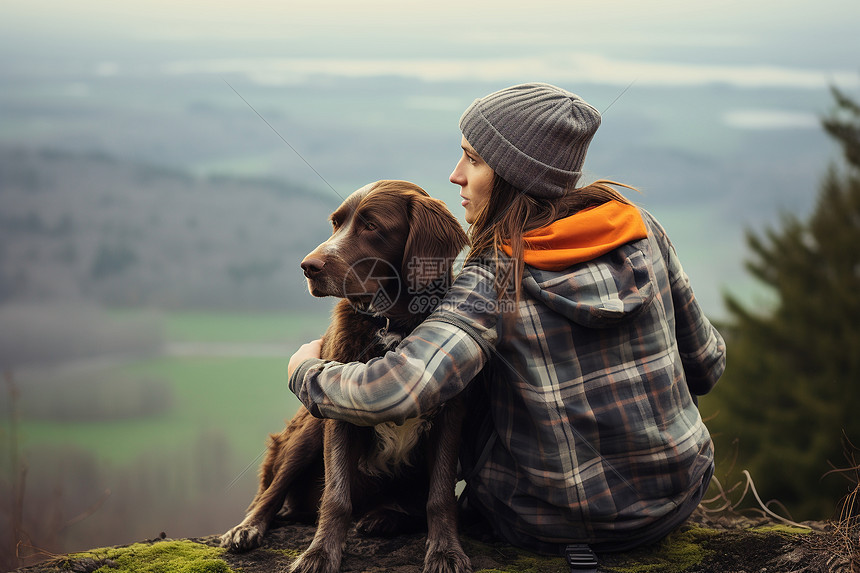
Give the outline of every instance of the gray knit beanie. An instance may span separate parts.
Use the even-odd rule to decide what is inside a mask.
[[[580,176],[587,148],[601,121],[599,112],[577,95],[555,86],[543,83],[529,83],[506,88],[474,101],[460,118],[460,128],[465,138],[495,173],[527,194],[538,197],[552,198],[561,196],[569,189],[574,188]]]

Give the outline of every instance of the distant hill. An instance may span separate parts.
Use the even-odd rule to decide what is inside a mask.
[[[249,309],[285,308],[308,303],[308,296],[298,262],[330,233],[326,218],[341,200],[330,193],[280,181],[226,177],[197,178],[184,172],[117,160],[105,155],[0,147],[0,302],[84,299],[110,306],[157,306],[163,308],[216,308]]]

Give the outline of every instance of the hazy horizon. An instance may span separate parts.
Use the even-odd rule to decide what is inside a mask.
[[[854,94],[860,85],[859,3],[845,1],[721,2],[697,5],[677,0],[657,2],[489,2],[416,4],[378,1],[202,3],[85,1],[72,4],[53,1],[38,2],[5,1],[0,39],[0,143],[10,146],[108,153],[124,160],[181,168],[192,173],[264,176],[296,181],[342,197],[369,181],[385,178],[412,179],[446,201],[460,218],[456,189],[447,180],[458,150],[457,119],[473,98],[525,80],[553,82],[579,94],[606,113],[586,161],[586,176],[615,178],[642,188],[641,201],[667,225],[681,252],[709,313],[720,314],[722,289],[748,282],[742,267],[744,229],[777,221],[782,210],[803,214],[813,205],[817,181],[837,154],[820,129],[820,119],[832,106],[829,89],[833,84]]]

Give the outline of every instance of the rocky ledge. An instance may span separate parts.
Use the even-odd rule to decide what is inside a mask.
[[[810,529],[783,525],[762,519],[750,519],[737,516],[716,518],[698,513],[662,542],[630,552],[599,555],[599,572],[704,573],[849,572],[860,571],[858,530],[826,522],[805,523]],[[274,573],[287,571],[291,562],[309,545],[314,533],[312,526],[284,522],[270,531],[261,547],[239,555],[219,548],[219,536],[177,540],[161,538],[125,546],[98,549],[64,556],[33,566],[16,570],[20,573],[94,572],[103,573]],[[421,573],[424,550],[424,536],[419,534],[382,538],[364,538],[352,531],[349,536],[342,566],[342,572],[391,573]],[[501,543],[480,541],[468,536],[462,536],[465,551],[470,557],[475,573],[567,573],[569,569],[561,558],[543,557]]]

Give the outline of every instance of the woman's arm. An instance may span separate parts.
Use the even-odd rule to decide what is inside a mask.
[[[668,249],[668,269],[673,301],[675,321],[675,333],[679,351],[689,389],[694,395],[704,395],[712,389],[724,371],[726,363],[726,347],[723,338],[705,315],[695,297],[688,277],[683,269],[673,246],[669,242]]]
[[[373,425],[388,421],[399,423],[429,411],[461,392],[483,367],[496,341],[497,315],[491,302],[495,300],[494,275],[483,267],[467,267],[459,275],[437,310],[395,349],[366,363],[357,362],[344,364],[320,359],[316,341],[303,346],[290,360],[290,388],[314,416],[344,420],[359,425]]]
[[[665,263],[669,284],[675,322],[675,336],[688,387],[694,395],[703,395],[710,391],[725,370],[726,358],[726,346],[722,337],[705,315],[695,297],[688,277],[683,269],[679,258],[665,230],[651,214],[642,209],[643,218],[650,229],[652,238],[656,243]]]
[[[433,321],[427,321],[418,327],[397,349],[366,363],[355,362],[345,364],[317,359],[306,359],[297,366],[290,379],[290,388],[314,416],[339,419],[358,425],[371,425],[391,421],[399,424],[433,409],[462,391],[483,366],[485,359],[482,349],[469,335],[450,323]]]
[[[694,295],[687,276],[681,268],[673,249],[671,249],[670,264],[670,276],[676,324],[675,331],[678,347],[688,386],[694,395],[704,395],[713,388],[725,370],[726,360],[726,345],[721,335],[704,314]]]

